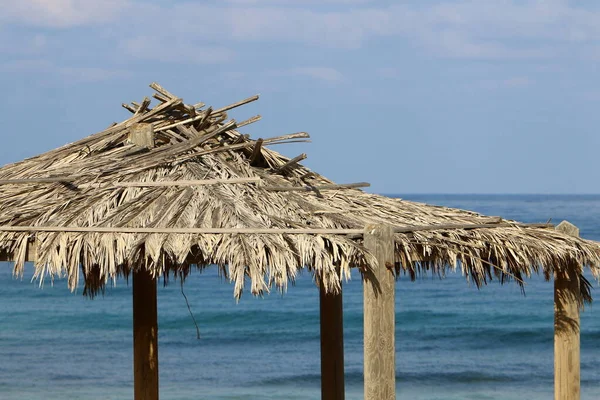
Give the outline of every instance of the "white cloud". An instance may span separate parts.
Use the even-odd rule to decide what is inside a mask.
[[[227,7],[193,3],[180,4],[155,9],[155,20],[159,13],[166,25],[165,32],[174,31],[185,37],[198,37],[208,41],[272,43],[301,43],[313,46],[355,49],[384,38],[407,39],[421,49],[442,57],[478,59],[516,59],[552,57],[557,55],[557,46],[570,42],[581,42],[600,39],[600,12],[572,7],[570,3],[562,1],[520,1],[500,0],[492,2],[454,1],[420,4],[412,3],[390,6],[378,6],[378,2],[366,2],[360,7],[322,8],[317,2],[232,0]],[[338,0],[342,3],[354,0]]]
[[[333,82],[339,82],[343,80],[343,76],[340,72],[333,68],[325,67],[296,67],[286,72],[286,74],[300,76],[304,76],[324,81]]]
[[[559,0],[525,0],[409,2],[386,6],[379,2],[364,0],[229,0],[225,2],[159,2],[145,3],[140,0],[28,0],[16,1],[0,0],[3,10],[0,21],[58,28],[104,24],[113,30],[113,40],[121,40],[120,46],[134,57],[191,62],[199,64],[225,62],[233,59],[232,47],[244,43],[294,43],[327,48],[356,49],[372,43],[377,45],[382,39],[407,41],[422,51],[442,57],[473,59],[536,59],[563,56],[575,46],[588,46],[600,40],[600,11],[576,6],[572,2]],[[140,32],[145,32],[150,26],[153,32],[146,37],[139,37]]]
[[[226,0],[227,3],[244,5],[277,5],[294,6],[319,5],[325,4],[340,5],[349,5],[364,4],[373,3],[375,0]]]
[[[46,59],[19,59],[0,63],[0,71],[4,72],[15,73],[22,72],[35,73],[35,76],[50,79],[58,79],[66,83],[80,83],[105,81],[115,79],[121,79],[130,77],[131,73],[125,70],[96,67],[68,67],[57,65]]]
[[[486,80],[479,82],[478,87],[485,89],[494,89],[492,90],[501,89],[515,89],[528,87],[534,83],[529,77],[523,76],[514,76],[506,79]]]
[[[108,22],[116,17],[129,6],[128,0],[20,0],[16,1],[10,0],[0,0],[0,7],[3,11],[0,15],[0,21],[11,24],[20,23],[28,25],[57,28],[67,28],[76,26]]]
[[[140,36],[124,41],[121,45],[123,51],[127,54],[137,58],[148,59],[163,62],[177,62],[175,63],[187,62],[197,64],[214,64],[226,62],[234,58],[234,53],[225,47],[204,45],[202,42],[176,37],[166,37],[160,38],[148,36]]]
[[[57,67],[56,71],[62,78],[71,83],[95,82],[106,81],[116,79],[124,79],[132,76],[132,72],[118,69],[111,69],[92,67]]]
[[[331,83],[337,83],[343,81],[344,78],[342,73],[335,69],[330,67],[307,66],[305,67],[296,67],[285,70],[275,70],[266,72],[265,76],[284,77],[305,77]]]
[[[13,60],[0,63],[0,70],[7,72],[30,71],[44,71],[53,68],[53,65],[48,60],[40,59],[16,59],[18,60]]]
[[[400,77],[401,77],[401,73],[400,69],[393,67],[380,67],[375,70],[376,75],[382,78],[389,79],[396,79]]]
[[[505,79],[503,82],[504,86],[509,87],[523,87],[531,85],[532,81],[529,78],[525,77],[511,77],[513,78]]]

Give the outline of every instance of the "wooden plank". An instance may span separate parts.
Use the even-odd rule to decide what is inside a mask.
[[[6,226],[0,226],[0,231],[9,232],[65,232],[98,233],[129,233],[134,234],[138,233],[149,234],[155,233],[174,234],[338,234],[343,235],[360,233],[363,230],[353,229],[319,228],[162,228],[158,227],[154,228],[140,227],[106,227],[50,226]]]
[[[580,296],[579,265],[561,265],[560,272],[555,269],[554,282],[554,382],[555,391],[554,396],[555,400],[580,400],[580,323],[579,306],[581,302]],[[579,228],[564,220],[557,226],[556,230],[571,236],[579,237]]]
[[[348,228],[231,228],[214,228],[210,227],[204,228],[157,228],[135,227],[106,227],[94,226],[90,227],[68,226],[16,226],[4,225],[0,227],[0,231],[11,232],[83,232],[106,233],[144,233],[191,234],[333,234],[359,236],[364,235],[364,230]],[[471,227],[473,225],[457,225],[451,228],[446,225],[434,225],[430,226],[398,227],[393,229],[394,232],[413,232],[429,230],[440,230],[463,229],[464,226]],[[481,228],[490,228],[510,226],[514,226],[518,227],[539,226],[545,227],[549,224],[494,224],[486,225],[477,225]]]
[[[177,97],[165,89],[157,83],[155,82],[152,83],[148,86],[153,89],[162,95],[168,98],[173,99],[177,98]]]
[[[303,153],[291,159],[284,164],[274,170],[274,172],[282,172],[294,166],[299,162],[307,158],[307,153]]]
[[[146,269],[133,271],[133,320],[134,396],[134,400],[159,400],[158,352],[157,294],[156,281]]]
[[[167,187],[190,186],[197,186],[223,184],[235,184],[256,183],[261,181],[261,177],[250,177],[248,178],[240,178],[218,179],[194,180],[164,181],[150,181],[146,182],[140,181],[115,182],[108,184],[99,183],[85,184],[80,184],[76,187],[83,188],[91,188],[89,187],[97,188],[140,187]]]
[[[237,125],[238,128],[254,123],[262,119],[261,115],[256,115],[246,120],[239,122]]]
[[[232,109],[255,101],[259,99],[259,95],[256,95],[240,101],[216,110],[212,113],[216,114],[221,113]]]
[[[341,288],[339,293],[326,293],[323,283],[319,286],[320,296],[320,327],[321,349],[321,400],[344,400],[345,396],[344,377],[344,352],[343,329],[343,310],[342,293]]]
[[[169,163],[179,164],[193,158],[204,155],[233,150],[254,146],[253,142],[250,141],[238,144],[226,146],[222,146],[189,154],[182,157],[178,157],[176,161],[164,160],[154,164],[144,167],[144,169],[153,168],[158,165]],[[266,139],[263,140],[263,145],[269,145],[287,143],[291,143],[289,139],[300,138],[306,138],[310,136],[305,132],[299,132],[299,133],[287,135]],[[234,127],[230,129],[236,128]]]
[[[129,136],[128,138],[129,142],[141,147],[148,148],[152,148],[155,146],[154,139],[154,134],[153,125],[148,123],[136,123],[129,128]]]
[[[391,226],[381,224],[366,226],[364,233],[364,245],[376,258],[379,265],[373,266],[363,273],[364,283],[363,287],[364,291],[364,400],[396,400],[395,387],[395,278],[393,274],[394,256],[394,247],[393,230]]]
[[[264,161],[264,157],[263,159],[261,148],[262,150],[263,139],[259,137],[255,143],[252,153],[249,159],[249,162],[251,166],[255,166],[263,163]]]
[[[265,190],[272,191],[304,191],[308,192],[318,190],[318,191],[325,190],[332,190],[352,188],[357,188],[368,187],[371,185],[366,182],[358,182],[360,183],[340,184],[331,184],[312,186],[270,186],[264,187]]]
[[[147,97],[145,97],[142,102],[138,107],[135,112],[136,115],[143,113],[148,111],[148,108],[151,102],[151,100]]]
[[[124,103],[122,103],[122,107],[135,114],[136,112],[136,108],[131,106],[131,105]]]
[[[209,108],[204,112],[194,117],[189,118],[185,120],[180,121],[156,128],[154,131],[159,132],[171,129],[182,125],[186,125],[197,121],[202,120],[210,113],[211,109]]]

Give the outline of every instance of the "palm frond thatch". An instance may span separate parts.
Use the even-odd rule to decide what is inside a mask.
[[[338,234],[335,230],[362,231],[366,225],[381,223],[395,225],[396,272],[404,271],[413,277],[428,270],[442,276],[447,269],[461,268],[466,277],[479,286],[496,277],[503,281],[543,273],[548,280],[556,269],[567,265],[590,266],[597,276],[600,263],[600,248],[596,243],[565,235],[555,230],[529,226],[472,212],[417,203],[366,193],[356,188],[340,186],[299,164],[305,155],[288,159],[268,147],[274,144],[306,140],[308,134],[300,133],[269,139],[253,140],[237,131],[239,127],[259,120],[258,116],[241,123],[228,119],[228,110],[256,99],[257,96],[218,110],[200,104],[190,105],[153,83],[159,104],[149,109],[150,99],[124,106],[134,114],[129,119],[79,141],[0,169],[0,253],[11,255],[15,262],[14,273],[22,275],[27,254],[35,242],[35,277],[68,276],[70,287],[75,288],[82,272],[87,293],[94,294],[110,280],[135,268],[148,268],[156,277],[173,273],[184,278],[193,266],[200,268],[215,264],[235,285],[234,295],[239,298],[249,277],[251,293],[262,294],[274,285],[283,290],[303,267],[313,272],[329,291],[339,291],[341,279],[349,278],[351,266],[366,268],[375,261],[363,247],[361,235]],[[140,147],[136,136],[146,137],[148,147]],[[409,227],[435,225],[439,228],[413,230]],[[589,300],[589,285],[581,285],[584,297]],[[218,232],[202,232],[202,228],[223,230]],[[310,233],[325,228],[325,233]]]

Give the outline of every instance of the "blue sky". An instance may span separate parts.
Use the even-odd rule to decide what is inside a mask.
[[[202,101],[218,107],[258,93],[262,100],[231,113],[238,121],[259,113],[264,119],[244,131],[258,138],[302,131],[311,133],[312,143],[276,148],[291,157],[306,151],[306,165],[340,183],[366,181],[372,184],[370,191],[388,193],[600,193],[600,169],[598,163],[600,108],[600,3],[593,1],[509,1],[241,0],[201,1],[67,0],[0,0],[0,117],[0,164],[17,161],[94,133],[129,115],[119,104],[150,95],[149,83],[155,80],[190,103]]]

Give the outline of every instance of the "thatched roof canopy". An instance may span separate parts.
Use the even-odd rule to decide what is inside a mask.
[[[129,274],[133,268],[147,268],[156,276],[174,273],[184,277],[193,265],[202,268],[216,263],[235,284],[235,296],[240,296],[248,276],[252,293],[259,294],[275,285],[283,289],[305,266],[323,280],[327,290],[338,291],[340,280],[349,276],[350,266],[365,268],[374,260],[362,246],[362,231],[368,224],[387,223],[395,227],[396,268],[413,276],[427,270],[442,274],[449,268],[459,268],[479,286],[495,276],[505,280],[542,271],[548,279],[555,268],[572,264],[591,266],[596,274],[600,263],[600,247],[594,242],[567,236],[545,226],[532,226],[460,210],[427,205],[365,193],[356,187],[363,185],[340,186],[299,164],[305,155],[289,159],[272,150],[270,145],[305,140],[309,135],[302,133],[255,141],[237,130],[261,117],[239,122],[228,119],[228,110],[257,99],[257,96],[218,110],[200,104],[190,105],[153,83],[158,104],[150,109],[150,99],[124,106],[134,114],[129,119],[79,141],[0,169],[0,252],[15,259],[15,274],[22,274],[28,253],[35,252],[35,276],[68,276],[71,289],[75,287],[82,272],[88,293],[94,293],[119,274]]]

